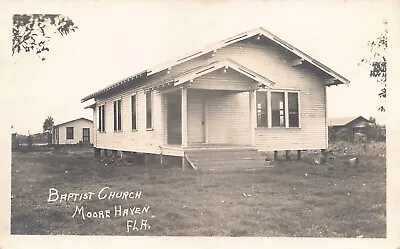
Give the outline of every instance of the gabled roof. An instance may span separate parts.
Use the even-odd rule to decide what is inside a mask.
[[[361,121],[370,122],[370,121],[362,116],[349,116],[351,117],[347,117],[329,118],[328,121],[328,125],[331,126],[344,126],[349,124],[354,121],[358,120]]]
[[[271,89],[275,82],[249,69],[230,59],[223,59],[223,60],[211,62],[191,69],[182,73],[169,78],[159,83],[162,84],[174,83],[174,86],[180,85],[193,79],[212,72],[222,68],[226,69],[230,68],[260,83],[266,87]]]
[[[86,118],[80,117],[82,118],[79,118],[72,120],[61,123],[53,126],[54,127],[56,127],[69,123],[79,120],[84,119],[82,120],[86,120],[92,122],[94,121],[91,120]]]
[[[331,69],[295,47],[263,28],[260,27],[255,29],[248,31],[215,43],[208,46],[201,50],[199,50],[187,55],[168,62],[148,70],[148,76],[167,69],[187,61],[208,53],[215,51],[224,47],[230,45],[239,41],[247,39],[251,37],[259,36],[259,37],[263,36],[267,38],[286,49],[292,52],[300,58],[306,61],[330,75],[335,78],[339,81],[344,84],[348,84],[351,82],[341,75]]]
[[[84,102],[101,94],[116,88],[125,84],[130,83],[140,78],[145,78],[156,73],[169,69],[172,67],[198,57],[213,52],[215,52],[219,49],[237,42],[253,37],[263,37],[267,38],[275,43],[291,52],[298,57],[300,63],[306,62],[324,72],[332,77],[331,81],[327,82],[326,85],[349,84],[350,81],[341,75],[305,53],[263,28],[259,26],[259,28],[254,29],[212,44],[202,49],[173,60],[161,65],[143,71],[130,77],[124,79],[116,83],[87,96],[80,101]]]

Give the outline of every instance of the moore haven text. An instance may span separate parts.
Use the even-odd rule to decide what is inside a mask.
[[[72,217],[80,217],[84,220],[88,218],[88,219],[105,218],[111,218],[129,216],[139,215],[148,213],[150,209],[150,206],[138,207],[134,207],[124,208],[120,205],[116,205],[113,209],[109,209],[93,211],[84,210],[84,206],[76,206],[75,210]],[[134,231],[145,230],[149,230],[150,226],[147,219],[141,219],[137,220],[135,219],[133,220],[126,220],[126,226],[127,232]]]

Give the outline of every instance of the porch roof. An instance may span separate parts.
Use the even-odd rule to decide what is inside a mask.
[[[275,85],[275,82],[257,73],[230,59],[223,59],[225,60],[216,61],[199,66],[186,71],[180,74],[171,77],[159,82],[155,85],[148,87],[151,88],[155,88],[158,86],[163,86],[172,84],[176,86],[180,85],[206,74],[210,73],[219,69],[223,68],[227,69],[230,68],[245,76],[250,78],[259,83],[259,87],[266,88],[272,88],[273,85]]]
[[[82,117],[80,118],[75,119],[68,121],[66,121],[55,125],[52,127],[56,127],[67,124],[68,123],[69,123],[79,120],[86,120],[92,122],[93,122],[92,120]]]

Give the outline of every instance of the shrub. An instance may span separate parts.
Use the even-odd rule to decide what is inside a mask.
[[[353,133],[353,131],[351,129],[347,128],[334,129],[333,127],[328,127],[329,141],[352,141],[354,136]]]

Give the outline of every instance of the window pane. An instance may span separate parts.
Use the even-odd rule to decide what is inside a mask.
[[[117,103],[118,102],[114,101],[113,105],[114,109],[113,107],[114,113],[114,124],[113,122],[114,126],[114,131],[118,130],[117,129],[117,109],[116,111],[117,107]]]
[[[73,131],[73,127],[66,127],[66,139],[73,139],[74,137]]]
[[[299,117],[298,98],[298,93],[288,93],[288,99],[289,117],[289,127],[299,127]]]
[[[271,103],[272,123],[272,127],[285,127],[285,112],[284,93],[282,92],[272,92],[271,95]]]
[[[151,107],[152,99],[152,95],[150,91],[146,93],[146,128],[152,128],[152,105]]]
[[[117,103],[117,128],[120,132],[122,129],[122,125],[121,121],[122,117],[121,112],[121,100],[118,100]]]
[[[131,98],[131,106],[132,122],[132,129],[135,130],[137,129],[136,124],[136,95],[133,95]]]
[[[121,100],[116,100],[118,101],[114,101],[114,131],[121,131],[122,129],[121,120],[122,122],[121,111]]]
[[[102,132],[105,132],[105,118],[106,120],[105,113],[105,105],[102,105],[102,110],[101,108],[102,112],[102,116],[101,114],[102,120],[102,127],[101,125],[102,129]]]
[[[267,127],[268,125],[267,106],[267,92],[256,92],[256,97],[257,121],[257,126],[260,127]]]
[[[100,132],[103,131],[102,128],[102,106],[99,106],[98,109],[98,129]]]

